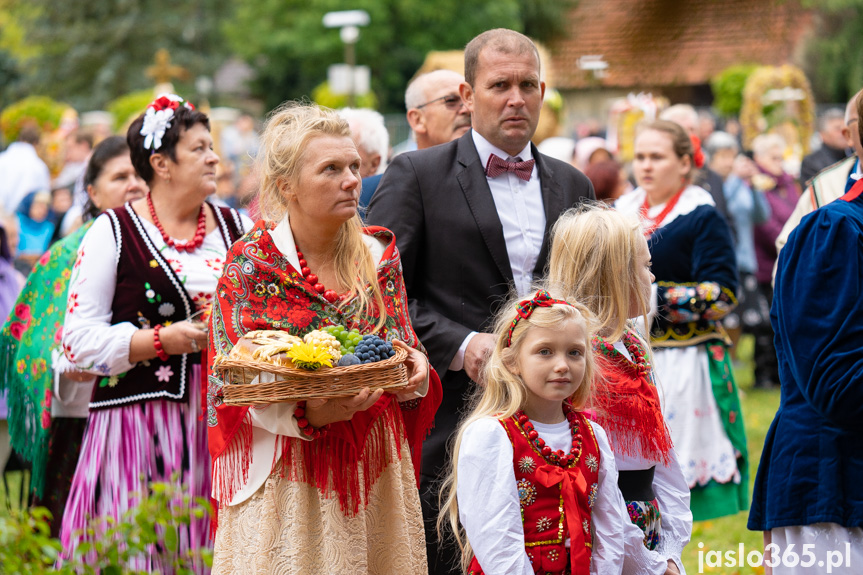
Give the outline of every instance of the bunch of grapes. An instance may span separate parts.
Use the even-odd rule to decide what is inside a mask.
[[[382,339],[376,335],[364,335],[355,348],[354,353],[362,363],[370,363],[380,361],[396,355],[392,343]]]
[[[325,331],[318,330],[314,330],[304,335],[303,340],[304,342],[318,347],[322,347],[328,349],[334,361],[338,361],[342,355],[342,350],[340,341],[333,335]]]
[[[355,353],[355,347],[362,341],[363,337],[356,328],[352,329],[349,332],[343,325],[335,325],[322,328],[322,330],[331,335],[341,344],[341,350],[343,354]]]

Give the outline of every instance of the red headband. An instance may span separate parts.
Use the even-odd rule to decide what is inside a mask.
[[[505,347],[511,346],[513,332],[518,323],[522,319],[528,319],[537,307],[551,307],[557,304],[572,305],[563,300],[553,299],[548,292],[544,290],[539,290],[532,299],[520,301],[516,308],[516,316],[512,321],[508,330]]]

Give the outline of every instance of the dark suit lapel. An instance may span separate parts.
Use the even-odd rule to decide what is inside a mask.
[[[532,154],[535,159],[540,177],[541,192],[546,220],[546,225],[542,245],[533,274],[535,279],[543,277],[550,249],[550,232],[553,225],[565,208],[562,190],[559,183],[555,181],[553,172],[547,162],[545,162],[535,146],[531,143]]]
[[[457,169],[456,176],[466,198],[467,202],[485,243],[495,263],[502,274],[509,281],[513,281],[513,274],[506,249],[506,245],[502,227],[487,180],[472,138],[470,130],[458,140],[457,158],[461,169]],[[469,251],[471,246],[463,246]]]

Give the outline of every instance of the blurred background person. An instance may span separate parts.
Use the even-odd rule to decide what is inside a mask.
[[[360,109],[345,108],[338,110],[339,116],[348,122],[351,130],[351,137],[361,158],[360,173],[362,179],[361,194],[358,207],[362,214],[367,207],[387,166],[389,154],[389,135],[382,114],[370,109]]]
[[[237,171],[239,178],[243,178],[251,171],[259,145],[259,135],[255,118],[251,114],[243,113],[237,117],[233,124],[225,127],[221,130],[220,145],[220,151],[223,159],[232,163]]]
[[[777,255],[775,242],[785,223],[793,212],[800,194],[795,178],[783,170],[783,161],[786,144],[781,136],[774,134],[762,134],[754,139],[752,143],[754,161],[758,171],[752,178],[752,185],[756,191],[764,194],[770,207],[770,218],[754,227],[754,239],[757,264],[756,276],[758,281],[761,312],[761,321],[754,327],[755,335],[755,387],[766,389],[778,387],[779,383],[778,362],[773,342],[774,336],[769,313],[773,297],[772,274]]]
[[[63,168],[52,183],[53,188],[68,188],[73,194],[74,198],[82,207],[88,198],[81,182],[88,158],[94,146],[94,137],[89,131],[75,130],[66,137],[65,144]]]
[[[758,306],[758,281],[755,274],[758,268],[755,252],[754,239],[754,226],[766,222],[770,215],[770,208],[763,193],[752,190],[743,179],[734,172],[735,162],[739,154],[739,149],[736,138],[726,132],[718,131],[711,134],[706,144],[710,168],[724,180],[723,187],[728,209],[737,233],[735,245],[735,252],[740,284],[737,294],[738,306],[724,318],[723,324],[729,332],[734,350],[743,330],[749,331],[761,321]]]
[[[51,195],[47,190],[28,193],[21,202],[16,210],[19,232],[19,239],[18,254],[15,261],[16,268],[23,273],[29,273],[37,259],[45,252],[50,245],[55,229],[54,217],[51,208]]]
[[[60,342],[67,306],[67,287],[81,240],[95,218],[105,209],[118,208],[127,202],[142,198],[147,190],[146,184],[137,174],[131,162],[127,143],[123,137],[111,136],[96,146],[85,169],[83,182],[88,195],[83,224],[76,232],[55,244],[37,262],[14,306],[14,310],[0,333],[0,348],[7,350],[0,365],[0,388],[5,385],[9,392],[9,425],[13,448],[24,459],[32,464],[31,485],[35,505],[47,507],[52,514],[51,535],[58,536],[65,504],[77,462],[88,413],[88,404],[96,377],[76,371],[62,354]]]
[[[613,159],[612,153],[608,148],[607,142],[604,138],[593,136],[589,136],[581,139],[577,141],[575,146],[574,163],[571,159],[570,161],[575,167],[584,172],[591,163],[610,160]]]
[[[606,204],[613,205],[615,201],[625,193],[631,189],[631,187],[620,164],[614,160],[605,160],[589,164],[583,173],[593,182],[596,199],[605,202]]]
[[[17,222],[12,218],[3,218],[0,222],[0,317],[7,318],[12,310],[17,296],[24,284],[24,277],[14,268],[13,263],[15,252],[16,233]],[[4,474],[4,485],[8,485],[5,480],[5,471],[13,455],[7,418],[8,414],[7,393],[4,381],[0,381],[0,474]],[[3,364],[12,364],[7,360],[8,356],[4,350],[0,360]],[[7,489],[4,495],[6,505],[10,506],[10,495]],[[23,484],[24,478],[22,473],[21,486],[18,492],[23,496],[25,489]]]
[[[673,121],[681,126],[690,137],[695,136],[694,144],[698,154],[702,141],[699,136],[699,116],[694,107],[688,104],[677,104],[667,108],[660,113],[659,119]],[[695,171],[693,175],[693,183],[709,192],[716,208],[726,219],[730,225],[732,220],[728,211],[724,194],[722,178],[707,166]],[[736,232],[732,225],[732,239]]]
[[[845,114],[840,108],[831,108],[818,117],[818,133],[821,143],[821,147],[803,158],[800,171],[800,184],[805,187],[816,174],[825,168],[842,160],[848,155],[847,151],[850,146],[847,139],[848,132],[845,122]]]
[[[459,95],[459,86],[464,80],[463,76],[453,71],[441,69],[424,74],[417,77],[408,84],[405,94],[405,103],[407,120],[415,137],[417,148],[421,150],[457,139],[471,128],[471,118]]]
[[[9,214],[15,213],[20,203],[28,193],[39,190],[49,191],[51,185],[49,168],[38,155],[36,149],[40,139],[41,131],[35,123],[25,123],[21,128],[16,141],[11,144],[0,155],[0,204],[4,213]]]

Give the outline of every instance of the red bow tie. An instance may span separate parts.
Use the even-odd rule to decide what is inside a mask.
[[[488,178],[495,178],[504,173],[509,172],[513,173],[522,180],[529,182],[535,161],[533,159],[525,161],[508,161],[501,158],[494,154],[490,154],[485,171]]]

